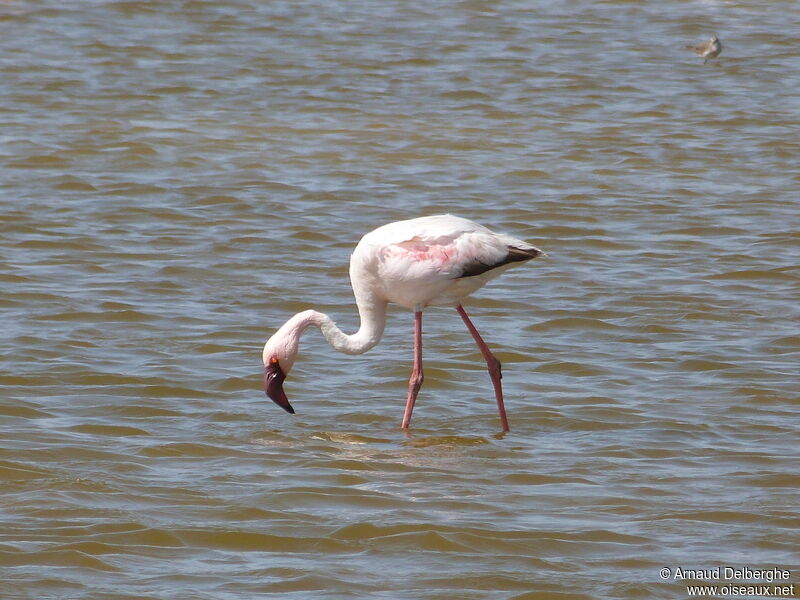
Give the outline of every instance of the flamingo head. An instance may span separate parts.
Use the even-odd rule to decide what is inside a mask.
[[[291,414],[295,412],[288,400],[283,388],[283,383],[291,369],[297,354],[298,346],[296,339],[283,335],[280,329],[265,345],[262,357],[264,365],[264,390],[267,396],[279,406]]]

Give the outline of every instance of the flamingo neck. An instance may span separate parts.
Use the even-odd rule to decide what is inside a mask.
[[[284,326],[287,335],[293,337],[298,341],[304,330],[313,325],[319,328],[327,342],[337,351],[347,354],[362,354],[376,345],[380,340],[384,330],[386,318],[386,303],[358,303],[358,308],[360,319],[360,326],[357,332],[349,335],[343,332],[327,314],[312,310],[304,311],[295,315]]]

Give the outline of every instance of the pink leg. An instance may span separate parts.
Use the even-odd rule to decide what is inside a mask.
[[[413,410],[419,390],[423,382],[422,353],[422,312],[418,310],[415,314],[414,337],[414,362],[412,372],[409,381],[409,388],[407,401],[403,418],[401,428],[408,428]]]
[[[493,354],[480,335],[461,305],[457,305],[456,309],[470,332],[482,354],[486,362],[493,385],[497,402],[500,419],[504,432],[509,431],[509,427],[504,406],[501,378],[501,363]]]

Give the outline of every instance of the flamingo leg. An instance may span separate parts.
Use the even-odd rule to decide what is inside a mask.
[[[409,387],[407,401],[402,421],[401,428],[408,428],[418,393],[422,385],[424,377],[422,363],[422,311],[415,311],[414,334],[414,360],[412,372],[409,381]]]
[[[480,335],[461,305],[459,304],[456,309],[474,339],[486,362],[494,389],[500,418],[503,430],[505,432],[509,431],[509,427],[504,405],[501,378],[501,363],[493,354]]]

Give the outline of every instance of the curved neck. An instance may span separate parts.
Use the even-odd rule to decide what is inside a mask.
[[[348,354],[360,354],[366,352],[377,344],[382,337],[386,321],[386,303],[366,305],[359,303],[358,308],[360,320],[360,327],[356,333],[348,335],[341,331],[329,316],[315,311],[319,321],[313,324],[318,325],[325,339],[335,350]]]
[[[349,335],[343,332],[328,315],[314,310],[309,310],[299,313],[290,319],[283,327],[292,332],[298,338],[308,326],[314,325],[320,329],[327,342],[337,351],[348,354],[361,354],[372,348],[380,341],[385,327],[387,302],[357,302],[360,321],[360,327],[356,333]]]

